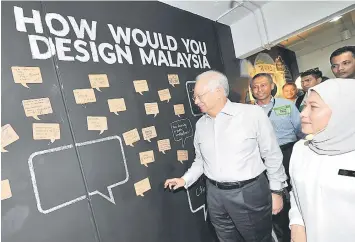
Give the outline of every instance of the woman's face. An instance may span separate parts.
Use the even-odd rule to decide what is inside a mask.
[[[326,128],[330,119],[332,112],[328,105],[324,102],[317,92],[313,91],[312,90],[306,101],[306,105],[301,113],[302,132],[306,134],[315,134]]]

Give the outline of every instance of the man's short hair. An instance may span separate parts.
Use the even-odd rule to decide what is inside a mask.
[[[338,56],[342,54],[347,52],[351,52],[354,59],[355,57],[355,46],[345,46],[340,48],[339,48],[332,53],[330,57],[330,64],[331,62],[333,57]]]
[[[319,69],[318,67],[316,68],[310,69],[300,73],[300,76],[303,77],[310,75],[312,75],[315,79],[322,78],[322,73]]]
[[[196,82],[200,79],[208,77],[209,81],[208,82],[208,88],[212,91],[214,91],[216,88],[221,87],[223,88],[224,94],[227,98],[229,94],[229,85],[227,77],[222,73],[218,71],[213,70],[209,70],[198,75],[195,80]]]
[[[260,77],[266,77],[271,85],[273,82],[273,80],[271,75],[267,73],[259,73],[255,75],[254,75],[251,80],[250,83],[250,88],[252,85],[254,80]]]
[[[287,86],[292,86],[296,89],[298,89],[296,84],[292,82],[287,82],[289,83],[284,84],[282,88],[283,89]]]

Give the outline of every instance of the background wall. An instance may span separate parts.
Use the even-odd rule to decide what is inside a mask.
[[[312,68],[319,67],[323,74],[323,76],[326,76],[330,78],[334,78],[334,76],[331,70],[329,58],[332,52],[341,47],[349,45],[354,45],[355,43],[355,36],[352,37],[352,38],[345,41],[342,41],[328,46],[307,54],[297,56],[297,61],[300,71],[304,71]]]
[[[9,179],[12,196],[2,201],[2,242],[71,242],[99,242],[136,241],[203,242],[214,241],[213,231],[205,220],[205,188],[202,180],[190,189],[172,192],[162,189],[166,178],[182,176],[194,160],[193,132],[199,116],[195,116],[190,107],[192,83],[196,75],[209,69],[209,67],[182,67],[143,65],[137,46],[131,45],[133,64],[127,62],[108,64],[101,59],[94,61],[92,57],[86,62],[62,60],[63,52],[47,59],[34,59],[30,49],[28,36],[37,34],[33,24],[26,24],[27,33],[18,31],[14,16],[14,5],[22,8],[25,17],[32,17],[35,9],[39,11],[44,32],[40,35],[55,39],[45,23],[45,14],[59,14],[67,20],[70,15],[78,22],[82,19],[98,22],[96,43],[114,43],[106,24],[161,33],[163,37],[169,35],[179,40],[178,52],[186,52],[179,38],[194,39],[206,44],[206,55],[211,69],[226,70],[231,79],[238,74],[238,65],[225,50],[234,53],[230,30],[211,21],[157,2],[2,2],[2,76],[1,80],[2,90],[2,126],[9,123],[20,138],[5,147],[8,152],[2,153],[1,173],[2,180]],[[77,104],[73,94],[74,89],[91,89],[88,74],[107,74],[109,86],[94,91],[97,100],[93,103]],[[29,89],[14,81],[12,70],[13,66],[40,68],[43,84],[28,84]],[[53,112],[39,116],[39,121],[25,115],[22,100],[49,98]],[[33,139],[33,123],[55,123],[60,125],[60,138],[54,141]],[[108,129],[103,132],[88,130],[87,116],[106,117]],[[117,115],[109,110],[108,99],[124,98],[127,109]],[[138,197],[134,184],[148,177],[151,190]],[[90,40],[88,34],[78,38],[71,27],[66,42],[62,45],[68,48],[78,39],[88,43]],[[136,128],[141,139],[130,146],[126,141],[123,134]],[[133,80],[147,80],[149,90],[141,95],[135,91]],[[154,154],[154,162],[142,166],[139,153],[151,150]],[[158,116],[146,115],[145,103],[157,102],[159,109]],[[157,135],[149,141],[143,139],[142,128],[155,126]],[[169,139],[171,146],[164,154],[158,150],[158,140]],[[160,100],[158,90],[169,89],[171,96],[169,102]],[[174,86],[169,84],[167,74],[178,74],[180,83]],[[185,113],[178,117],[174,112],[174,104],[184,104]],[[188,159],[178,162],[177,150],[187,150]],[[71,49],[66,49],[65,56],[83,55]],[[53,29],[63,30],[56,19],[53,23]],[[45,52],[47,46],[41,43],[38,50]],[[226,49],[219,50],[218,43]]]

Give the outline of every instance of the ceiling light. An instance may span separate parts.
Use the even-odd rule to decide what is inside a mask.
[[[338,16],[334,17],[331,21],[330,19],[330,22],[335,22],[342,18],[342,16]]]

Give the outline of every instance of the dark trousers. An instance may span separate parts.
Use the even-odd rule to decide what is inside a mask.
[[[223,190],[218,188],[212,184],[207,179],[206,183],[207,187],[207,203],[210,220],[216,231],[217,236],[221,242],[271,242],[272,240],[271,234],[272,230],[272,205],[271,194],[268,182],[264,174],[261,174],[258,179],[240,188],[228,190]]]
[[[290,203],[289,196],[288,192],[284,195],[283,199],[284,203],[284,207],[282,211],[278,214],[272,216],[273,228],[274,231],[276,235],[278,242],[287,242],[291,241],[289,225],[289,219],[288,215],[290,208]],[[288,182],[289,186],[287,187],[287,191],[291,191],[290,181],[289,183],[290,178],[289,173],[289,165],[294,143],[288,143],[288,144],[281,146],[280,147],[283,154],[283,164],[285,168],[286,173],[288,177]]]

